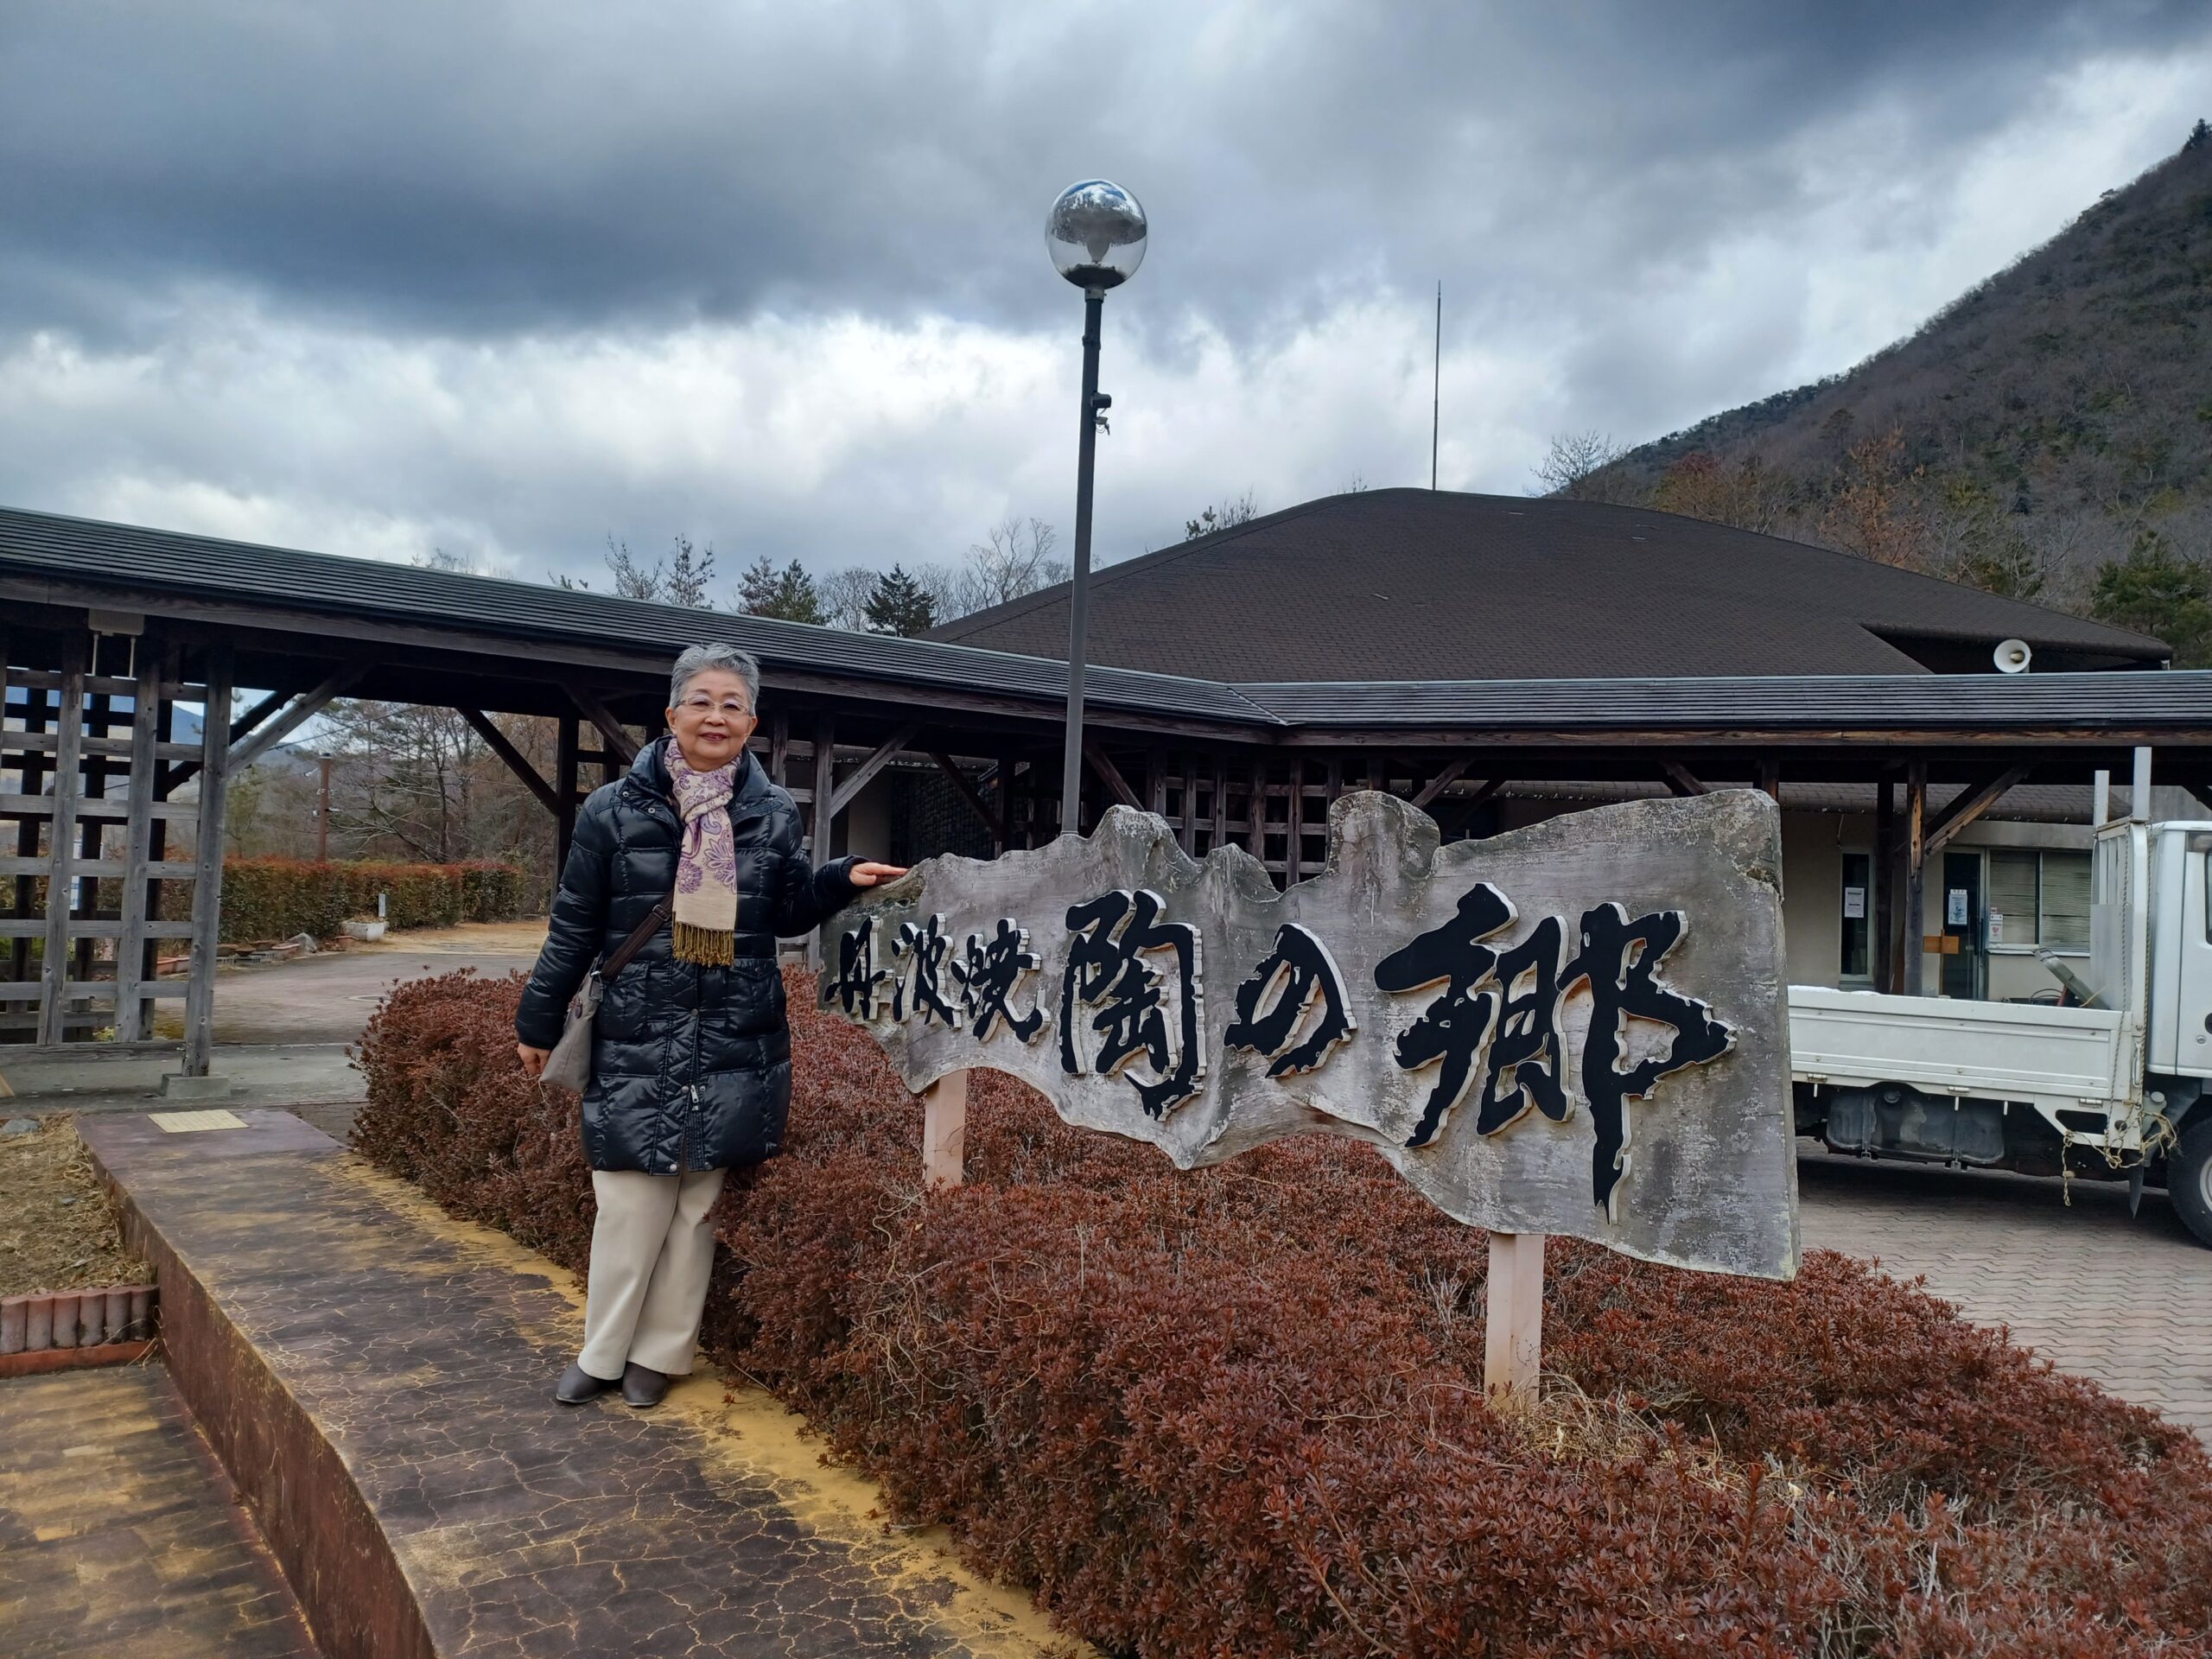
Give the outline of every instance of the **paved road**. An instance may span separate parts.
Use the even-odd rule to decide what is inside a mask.
[[[216,981],[215,1071],[235,1085],[230,1105],[271,1105],[294,1109],[342,1141],[361,1094],[361,1081],[345,1052],[396,981],[469,968],[494,977],[531,966],[543,939],[543,923],[472,925],[411,933],[374,945],[221,971]],[[12,1061],[0,1050],[0,1071],[19,1098],[5,1103],[6,1112],[139,1110],[159,1108],[162,1076],[177,1068],[174,1056],[97,1056],[82,1059]]]
[[[280,1044],[343,1043],[353,1040],[384,995],[396,981],[472,968],[491,977],[531,968],[543,937],[543,924],[471,925],[403,935],[378,944],[227,971],[217,978],[214,1039],[219,1044]]]
[[[2075,1182],[2069,1207],[2060,1182],[1997,1173],[1953,1172],[1820,1154],[1800,1159],[1801,1224],[1804,1244],[1874,1257],[1900,1280],[1925,1275],[1928,1288],[1980,1324],[2009,1325],[2015,1338],[2066,1370],[2090,1376],[2122,1398],[2154,1408],[2212,1441],[2212,1253],[2190,1236],[2161,1193],[2146,1192],[2139,1217],[2130,1217],[2124,1185]]]

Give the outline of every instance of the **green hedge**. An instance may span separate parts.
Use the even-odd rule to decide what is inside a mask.
[[[347,918],[375,916],[378,893],[387,894],[386,920],[393,930],[513,919],[524,914],[532,897],[530,876],[517,866],[488,861],[440,865],[389,862],[315,862],[277,858],[229,858],[224,866],[221,938],[228,943],[274,939],[306,932],[321,939],[339,933]],[[162,912],[172,920],[189,918],[190,883],[168,883],[163,888]]]

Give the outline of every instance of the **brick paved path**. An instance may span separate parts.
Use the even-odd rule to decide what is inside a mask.
[[[2122,1398],[2156,1408],[2212,1442],[2212,1251],[2194,1241],[2158,1192],[2145,1193],[2139,1217],[2129,1217],[2125,1186],[2075,1182],[2069,1208],[2058,1182],[1996,1173],[1955,1172],[1820,1154],[1800,1160],[1801,1224],[1804,1245],[1876,1257],[1900,1280],[1925,1274],[1929,1288],[1979,1323],[2009,1325],[2017,1338],[2064,1370],[2090,1377]]]

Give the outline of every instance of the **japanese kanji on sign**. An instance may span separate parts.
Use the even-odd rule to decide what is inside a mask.
[[[914,1090],[969,1068],[991,1067],[1027,1079],[1071,1122],[1152,1141],[1183,1168],[1219,1161],[1284,1135],[1321,1131],[1371,1141],[1427,1197],[1456,1218],[1506,1235],[1572,1234],[1645,1259],[1725,1272],[1789,1277],[1797,1257],[1777,809],[1762,793],[1732,791],[1600,807],[1489,839],[1443,846],[1425,814],[1381,792],[1344,796],[1331,812],[1325,872],[1278,894],[1258,862],[1235,847],[1192,859],[1161,819],[1116,806],[1092,835],[985,861],[940,857],[862,900],[833,925],[819,988],[823,1005],[872,1032]]]

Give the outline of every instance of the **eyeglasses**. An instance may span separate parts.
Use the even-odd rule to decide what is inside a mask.
[[[751,711],[743,701],[733,697],[723,699],[719,702],[704,694],[696,694],[684,698],[677,707],[697,716],[718,710],[727,717],[741,718],[748,716]]]

